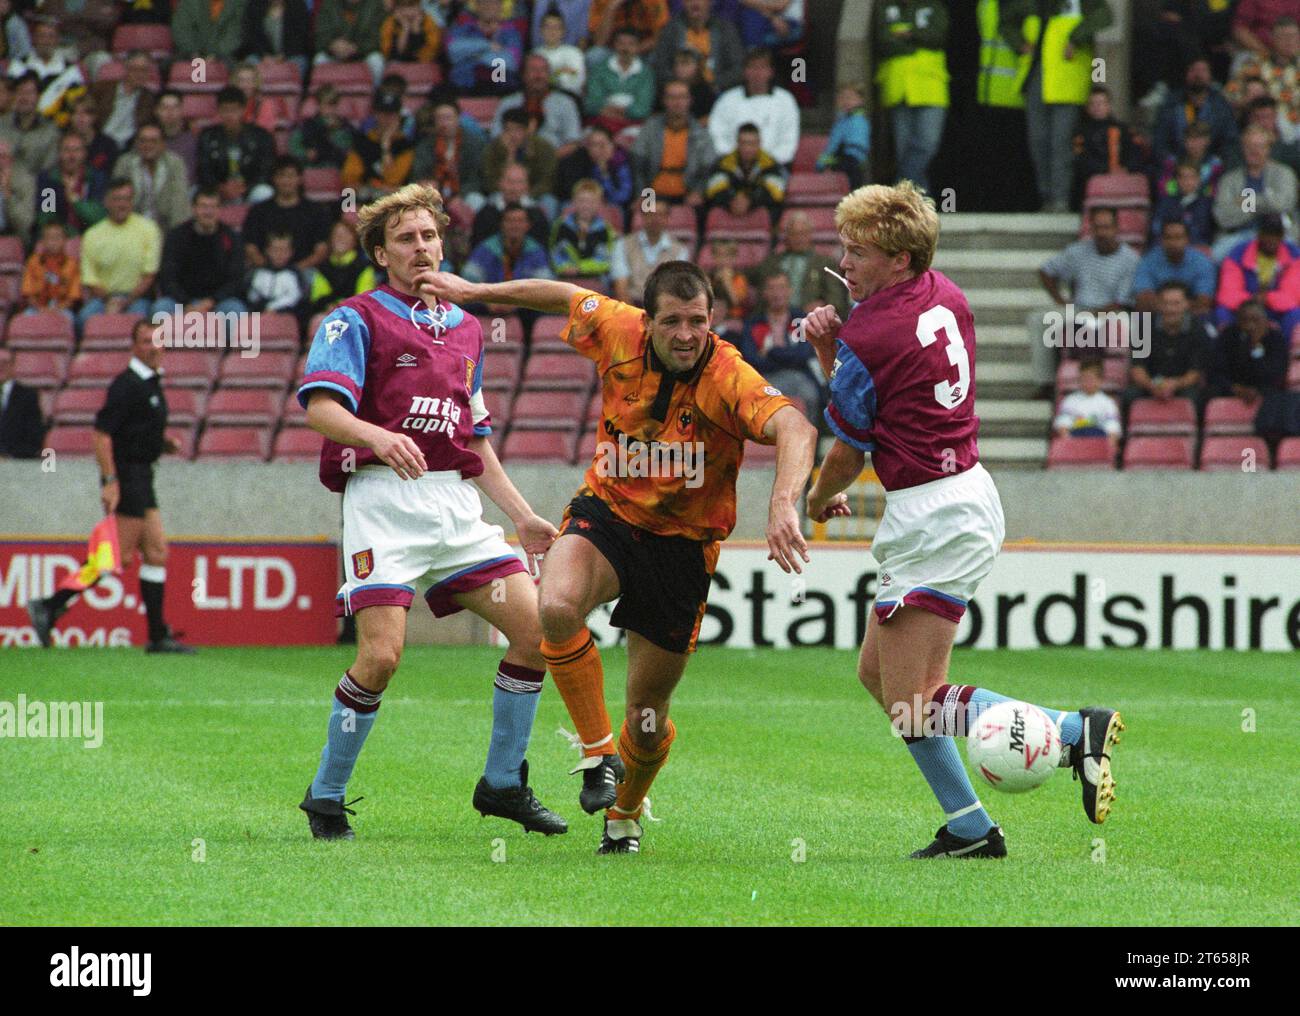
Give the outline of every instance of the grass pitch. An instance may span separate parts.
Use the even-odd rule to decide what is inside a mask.
[[[0,659],[0,700],[103,701],[105,741],[91,750],[70,739],[0,739],[0,924],[976,924],[1294,924],[1300,921],[1300,876],[1294,828],[1300,779],[1295,660],[1282,654],[1051,651],[957,653],[952,678],[1055,707],[1108,703],[1122,708],[1129,729],[1117,754],[1118,803],[1106,826],[1088,824],[1068,770],[1057,771],[1044,787],[1018,798],[982,788],[981,797],[1008,834],[1009,860],[911,863],[904,855],[927,842],[943,817],[905,749],[855,679],[855,654],[828,650],[754,651],[703,649],[691,662],[673,707],[680,737],[651,794],[660,822],[648,823],[641,856],[596,857],[601,822],[578,809],[574,754],[555,733],[568,720],[554,687],[545,688],[531,749],[532,782],[543,802],[570,820],[568,835],[546,839],[499,819],[481,819],[469,806],[489,739],[491,682],[499,650],[409,647],[348,791],[362,796],[351,843],[314,843],[296,806],[315,770],[334,684],[352,651],[332,648],[208,650],[193,658],[146,657],[138,650],[5,651]],[[620,716],[625,655],[605,653],[612,715]]]

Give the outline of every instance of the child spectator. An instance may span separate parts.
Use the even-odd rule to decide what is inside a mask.
[[[288,313],[301,317],[306,308],[308,291],[302,272],[292,265],[294,246],[292,235],[275,233],[269,237],[264,253],[268,265],[251,271],[246,302],[251,310]]]
[[[343,300],[376,287],[375,270],[361,253],[355,229],[340,219],[333,226],[329,235],[329,254],[326,260],[314,270],[310,294],[311,310],[313,314],[331,311]]]
[[[710,281],[715,294],[724,294],[734,314],[739,318],[743,317],[750,302],[750,292],[748,278],[737,269],[738,244],[733,240],[714,239],[709,243],[714,266],[710,274]]]
[[[684,48],[676,54],[673,62],[671,80],[684,82],[690,88],[690,114],[693,120],[706,120],[718,95],[717,91],[704,75],[704,61],[696,50],[689,48]]]
[[[1178,165],[1175,178],[1177,190],[1175,194],[1162,193],[1155,207],[1152,224],[1152,237],[1158,239],[1165,221],[1182,221],[1187,227],[1190,243],[1195,246],[1209,246],[1213,239],[1213,200],[1205,193],[1200,171],[1194,163],[1184,162]]]
[[[244,63],[235,70],[232,83],[245,95],[247,102],[243,117],[245,123],[255,124],[267,131],[274,131],[280,119],[283,107],[278,97],[264,96],[261,92],[261,79],[260,72],[254,63]],[[284,119],[289,119],[286,110]]]
[[[27,314],[45,311],[58,311],[73,320],[73,306],[81,300],[80,272],[77,259],[66,252],[67,233],[61,221],[51,219],[42,225],[39,244],[27,260],[21,284],[21,293],[27,305]]]
[[[1112,452],[1117,449],[1121,428],[1119,407],[1115,399],[1101,390],[1103,367],[1101,359],[1092,358],[1081,362],[1079,370],[1079,390],[1070,393],[1062,399],[1053,422],[1054,434],[1059,437],[1071,436],[1082,437],[1102,436],[1107,438]]]
[[[395,0],[392,12],[383,22],[380,35],[380,49],[386,61],[428,63],[434,60],[441,43],[441,31],[431,16],[422,10],[419,0]]]
[[[601,186],[596,180],[584,179],[574,185],[572,209],[553,225],[551,240],[552,267],[559,278],[608,276],[611,265],[612,248],[616,235],[615,231],[600,215],[603,194]]]
[[[1157,184],[1157,193],[1175,196],[1179,193],[1176,177],[1177,166],[1185,161],[1197,167],[1203,192],[1212,200],[1217,192],[1218,182],[1224,171],[1224,164],[1220,157],[1210,153],[1212,130],[1208,124],[1197,122],[1189,125],[1184,136],[1182,148],[1178,155],[1171,155],[1164,160],[1160,177]]]
[[[324,85],[315,92],[318,112],[304,121],[291,135],[289,141],[289,151],[306,165],[314,167],[329,166],[341,168],[352,145],[352,128],[341,116],[339,94],[333,85]]]
[[[1071,209],[1076,211],[1081,208],[1088,181],[1092,176],[1112,173],[1137,171],[1142,159],[1132,129],[1114,117],[1110,92],[1104,85],[1093,85],[1072,138],[1073,156],[1073,183],[1071,197]]]
[[[586,82],[586,63],[584,55],[578,47],[565,42],[566,27],[562,14],[552,11],[543,16],[540,29],[541,44],[533,51],[546,59],[551,69],[551,83],[553,87],[568,92],[578,100],[583,96]]]
[[[837,95],[837,115],[825,150],[817,160],[816,168],[820,171],[841,171],[847,175],[851,190],[862,186],[865,181],[871,134],[870,120],[865,107],[864,88],[859,85],[850,84],[841,87]]]

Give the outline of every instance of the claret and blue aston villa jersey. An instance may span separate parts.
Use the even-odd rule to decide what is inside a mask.
[[[910,280],[885,288],[856,305],[837,335],[835,363],[830,380],[831,401],[824,415],[838,438],[872,455],[872,464],[885,491],[907,488],[964,472],[978,462],[977,436],[979,423],[975,410],[975,331],[972,314],[962,290],[933,268]]]
[[[482,459],[468,447],[472,437],[491,434],[490,420],[482,394],[483,333],[478,320],[455,305],[441,302],[432,309],[422,300],[404,295],[386,284],[345,301],[323,319],[314,336],[297,396],[305,409],[311,391],[322,388],[337,392],[356,417],[392,432],[408,434],[420,448],[430,471],[459,471],[465,479],[482,474]],[[341,493],[352,470],[381,461],[367,448],[351,449],[326,438],[321,451],[320,479],[327,488]],[[345,450],[356,455],[345,470]]]

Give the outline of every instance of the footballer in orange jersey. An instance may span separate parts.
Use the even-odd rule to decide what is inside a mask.
[[[777,445],[777,461],[766,532],[771,556],[785,572],[798,571],[808,558],[796,508],[813,463],[817,434],[804,415],[742,359],[738,350],[711,331],[712,291],[705,273],[688,261],[658,265],[645,284],[645,311],[568,283],[540,279],[476,285],[449,274],[428,272],[419,279],[424,294],[463,303],[509,304],[568,317],[564,340],[596,363],[603,396],[598,446],[583,485],[566,510],[560,536],[545,555],[541,581],[542,652],[577,729],[583,753],[581,805],[589,814],[607,807],[600,853],[638,853],[644,798],[677,733],[668,713],[671,695],[694,648],[720,546],[735,525],[736,479],[747,439]],[[597,605],[618,599],[611,623],[628,631],[627,712],[617,744],[604,702],[602,664],[585,619]]]

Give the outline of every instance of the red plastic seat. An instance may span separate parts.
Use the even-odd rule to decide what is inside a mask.
[[[66,376],[69,358],[68,353],[45,350],[16,350],[14,354],[14,369],[16,379],[29,386],[40,389],[49,389],[61,386]]]
[[[785,203],[788,206],[833,210],[838,203],[850,190],[847,176],[841,172],[836,171],[815,172],[792,172],[787,188]]]
[[[544,353],[531,355],[525,365],[523,384],[524,389],[573,389],[585,392],[589,390],[594,379],[594,363],[574,352],[564,353]]]
[[[111,52],[122,60],[133,50],[142,50],[147,52],[152,59],[159,60],[173,56],[175,48],[170,27],[166,24],[129,24],[117,26],[112,33]]]
[[[126,352],[87,352],[78,354],[70,361],[67,378],[67,384],[72,387],[105,387],[128,366],[129,356]]]
[[[1254,420],[1258,410],[1258,405],[1250,405],[1235,397],[1217,397],[1209,400],[1206,405],[1204,424],[1204,431],[1207,436],[1220,435],[1254,434]]]
[[[485,349],[482,375],[484,388],[512,394],[518,386],[521,375],[522,352],[517,348],[511,347],[498,351],[488,345]]]
[[[594,458],[600,435],[596,429],[587,429],[580,437],[575,450],[575,463],[584,466],[590,464]]]
[[[208,424],[256,426],[269,427],[279,416],[282,398],[278,393],[265,389],[230,388],[218,390],[208,399],[205,416]]]
[[[793,164],[793,171],[816,171],[816,164],[818,159],[825,150],[830,136],[823,134],[814,134],[810,133],[800,135]]]
[[[182,94],[181,99],[182,114],[192,130],[197,132],[217,122],[217,109],[216,94],[212,92],[192,92]]]
[[[1205,471],[1266,471],[1269,463],[1269,454],[1267,445],[1261,438],[1252,436],[1212,436],[1205,438],[1202,444],[1200,458],[1200,470]]]
[[[1085,200],[1094,204],[1107,205],[1113,207],[1146,207],[1149,203],[1149,181],[1145,175],[1139,173],[1118,172],[1094,175],[1088,179],[1085,191]]]
[[[573,427],[582,416],[588,400],[585,391],[524,391],[517,396],[512,407],[512,418],[515,427],[533,429]]]
[[[309,200],[325,202],[339,201],[341,190],[340,173],[337,167],[327,166],[323,167],[306,167],[303,176],[304,193]]]
[[[224,388],[268,388],[282,391],[293,380],[297,358],[290,352],[261,352],[258,356],[244,357],[237,351],[232,351],[222,360],[218,375],[218,384]]]
[[[270,437],[269,430],[264,428],[237,426],[210,426],[205,427],[198,445],[196,458],[219,457],[223,458],[266,459],[269,453]]]
[[[414,96],[426,96],[441,83],[442,76],[440,67],[434,63],[403,62],[396,61],[385,64],[384,75],[395,74],[402,77],[407,83],[408,94]]]
[[[80,349],[84,351],[99,350],[120,350],[129,348],[135,323],[142,319],[140,315],[132,314],[105,314],[94,315],[85,324]]]
[[[229,70],[226,65],[218,61],[206,61],[202,66],[202,80],[194,81],[195,73],[194,65],[189,61],[177,61],[171,65],[168,77],[168,87],[183,94],[202,92],[217,93],[229,83]]]
[[[219,358],[217,353],[199,349],[172,349],[164,353],[163,364],[167,388],[178,387],[192,388],[205,391],[211,388],[216,376]]]
[[[1047,462],[1047,469],[1096,469],[1113,470],[1115,466],[1115,457],[1106,438],[1093,436],[1087,437],[1055,437],[1050,444]]]
[[[301,73],[297,65],[290,61],[280,61],[278,62],[263,62],[259,64],[260,79],[262,93],[270,95],[284,95],[296,97],[301,94],[302,88]]]
[[[65,388],[54,396],[51,415],[56,425],[91,425],[105,401],[105,392],[99,389],[83,388]]]
[[[328,62],[317,65],[313,68],[311,82],[312,90],[316,91],[325,84],[333,85],[340,95],[370,95],[374,90],[374,82],[368,65],[362,61],[350,61],[348,62]]]
[[[306,409],[301,405],[295,391],[291,390],[283,404],[279,420],[281,427],[307,427]]]
[[[695,209],[685,204],[671,205],[666,226],[666,231],[675,238],[684,242],[695,242],[698,232],[696,213]]]
[[[814,242],[838,242],[839,235],[835,225],[835,208],[819,206],[802,208],[787,208],[780,218],[778,225],[778,233],[783,235],[789,219],[793,214],[800,213],[808,217],[812,225]]]
[[[309,428],[285,426],[281,429],[275,438],[272,455],[273,460],[306,461],[316,461],[319,457],[322,444],[322,436]]]
[[[168,419],[169,425],[173,424],[192,428],[202,419],[205,406],[206,396],[201,392],[191,388],[177,387],[171,384],[169,375],[165,392],[168,409]]]
[[[25,266],[25,254],[23,244],[17,236],[0,236],[0,273],[4,273],[20,275],[23,271]]]
[[[1278,444],[1276,466],[1277,470],[1300,470],[1300,437],[1286,437]]]
[[[339,99],[339,113],[342,119],[357,127],[370,116],[372,102],[370,94],[340,94]]]
[[[513,314],[496,316],[478,315],[478,320],[482,329],[484,344],[495,350],[511,346],[522,348],[524,341],[524,334],[521,320],[517,315]]]
[[[241,231],[250,206],[245,203],[230,205],[222,205],[217,212],[219,220],[234,230]]]
[[[549,341],[562,342],[560,337],[568,325],[568,317],[560,315],[542,315],[535,320],[532,333],[532,349],[537,350],[540,343]]]
[[[1190,398],[1173,398],[1166,400],[1151,398],[1139,398],[1130,405],[1128,431],[1129,435],[1193,435],[1196,431],[1196,413],[1194,404]]]
[[[259,342],[261,351],[286,351],[296,354],[301,346],[298,319],[292,314],[273,312],[261,312],[258,317],[259,325]]]
[[[1124,449],[1123,462],[1125,470],[1183,470],[1192,468],[1192,438],[1180,436],[1138,436],[1128,440]]]
[[[34,314],[19,313],[10,318],[6,330],[6,346],[15,349],[40,349],[54,351],[70,351],[74,341],[73,323],[64,315],[55,311],[45,311]]]
[[[772,232],[771,219],[766,209],[756,208],[743,216],[734,216],[727,209],[716,207],[708,212],[705,224],[705,234],[708,239],[769,240]]]
[[[589,428],[598,426],[603,417],[603,397],[601,392],[597,391],[591,397],[588,403],[584,419],[584,425]]]
[[[567,464],[572,460],[576,434],[572,429],[560,430],[529,430],[513,428],[505,441],[502,458],[508,461],[547,461]]]
[[[511,416],[512,400],[511,394],[500,391],[485,389],[483,395],[489,414],[489,422],[494,434],[498,436],[505,432]]]
[[[80,457],[94,455],[94,429],[88,426],[58,426],[47,433],[44,442],[44,447],[51,449],[57,454]]]

